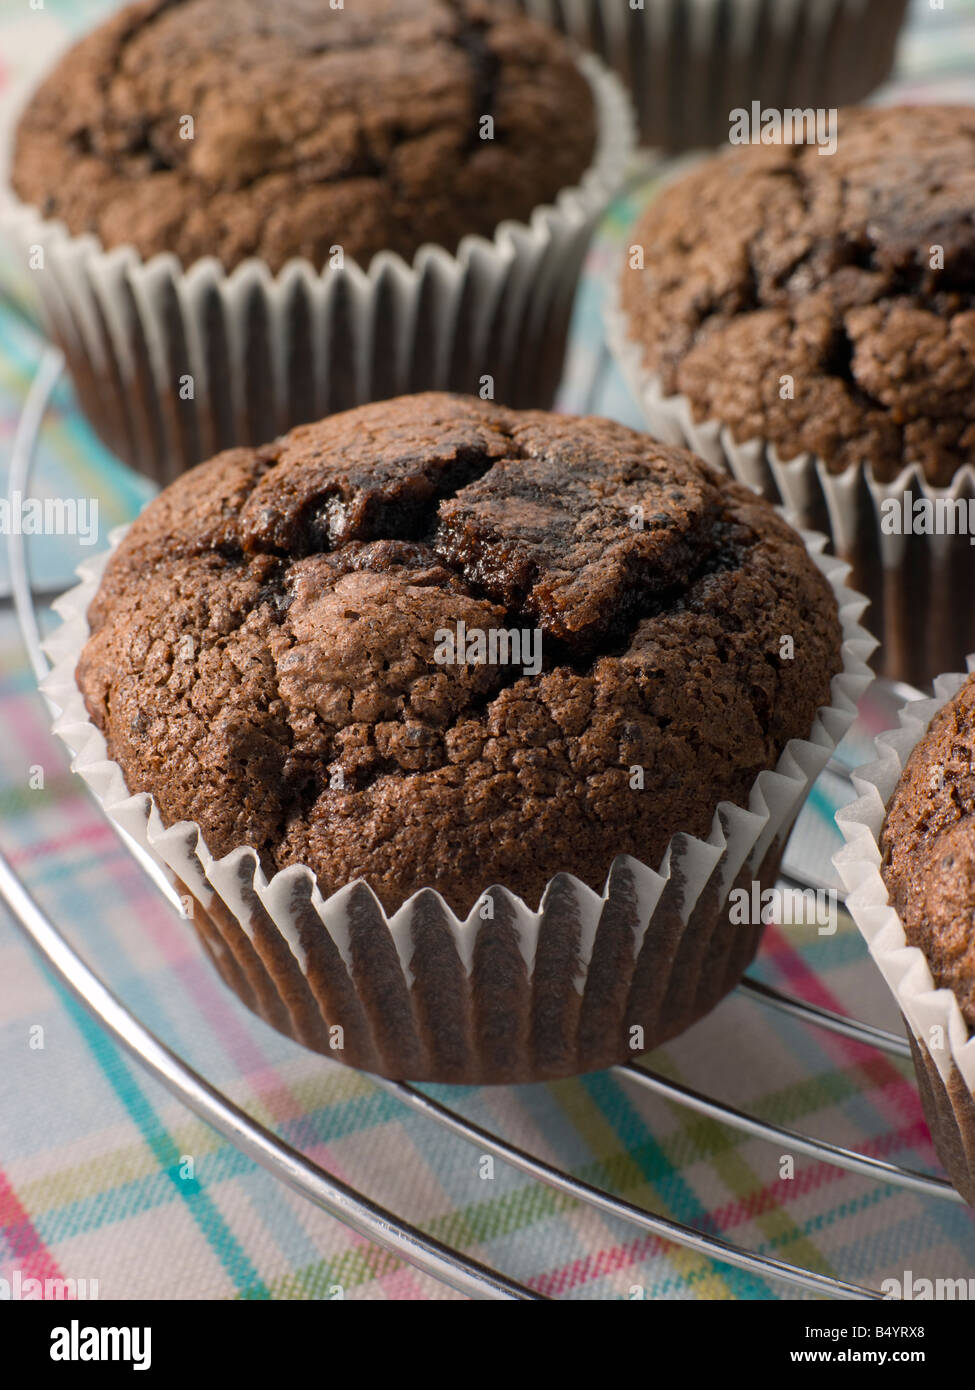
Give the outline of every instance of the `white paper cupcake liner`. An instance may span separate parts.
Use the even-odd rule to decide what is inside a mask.
[[[637,7],[629,0],[516,0],[521,10],[562,30],[598,55],[625,80],[633,94],[643,142],[673,152],[727,141],[730,111],[759,100],[765,108],[836,107],[859,102],[889,75],[908,0],[645,0]]]
[[[577,186],[562,191],[553,204],[536,208],[529,223],[503,222],[491,239],[469,235],[453,254],[432,244],[419,249],[410,265],[392,253],[379,253],[365,270],[353,262],[319,271],[306,260],[294,259],[273,277],[264,261],[247,260],[228,275],[217,260],[205,257],[184,270],[176,256],[161,253],[144,262],[131,246],[105,251],[93,236],[76,236],[10,197],[0,212],[0,226],[27,266],[42,247],[43,269],[28,271],[46,330],[63,351],[84,412],[114,454],[162,484],[226,446],[263,444],[294,425],[370,401],[428,388],[479,394],[484,376],[493,378],[493,398],[512,407],[549,406],[560,377],[572,300],[593,224],[622,180],[634,145],[632,107],[620,81],[588,53],[578,60],[594,94],[598,142],[592,165]]]
[[[928,500],[934,510],[958,500],[975,516],[968,503],[975,498],[975,467],[961,467],[947,489],[931,486],[919,466],[909,466],[888,483],[876,479],[871,466],[853,465],[840,474],[831,473],[822,459],[807,453],[783,461],[775,445],[759,438],[737,443],[729,427],[716,420],[698,421],[687,396],[666,394],[658,376],[646,370],[640,345],[630,337],[616,284],[608,288],[605,324],[608,345],[645,418],[649,432],[665,443],[687,447],[720,471],[726,471],[785,510],[795,526],[827,533],[836,554],[851,566],[851,583],[870,600],[869,626],[881,642],[877,663],[878,673],[926,689],[938,673],[958,668],[975,646],[975,606],[959,604],[958,596],[975,586],[975,533],[889,534],[885,531],[885,506]],[[660,186],[685,172],[689,162],[662,179]]]
[[[74,671],[88,632],[87,611],[111,551],[81,566],[82,582],[55,604],[63,621],[45,645],[54,667],[42,687],[60,712],[53,729],[74,754],[72,768],[83,777],[106,813],[161,862],[195,903],[192,922],[222,975],[248,1006],[285,1034],[340,1061],[392,1077],[470,1083],[537,1080],[602,1068],[650,1049],[690,1025],[735,986],[758,947],[762,926],[731,926],[724,906],[735,884],[772,886],[786,838],[805,796],[855,715],[856,702],[871,678],[866,662],[875,644],[858,622],[866,601],[845,587],[846,566],[824,554],[824,537],[806,536],[809,551],[834,588],[843,627],[843,670],[832,679],[831,704],[819,710],[808,738],[789,741],[774,770],[763,771],[752,786],[747,809],[724,801],[717,806],[707,840],[676,834],[656,870],[622,854],[613,860],[601,895],[565,872],[549,880],[537,911],[503,886],[488,886],[469,915],[460,920],[437,892],[424,887],[389,916],[361,879],[324,899],[309,867],[291,866],[268,879],[247,846],[214,860],[196,823],[185,821],[165,828],[151,795],[128,793],[120,766],[108,758],[105,739],[88,717]]]
[[[833,859],[847,891],[846,904],[898,1005],[908,1027],[923,1106],[940,1157],[954,1184],[970,1204],[975,1203],[975,1036],[971,1036],[953,991],[936,987],[924,952],[908,943],[900,916],[891,904],[881,872],[880,837],[888,803],[913,749],[925,734],[934,715],[955,695],[969,676],[957,673],[940,675],[934,682],[934,697],[910,702],[899,712],[899,728],[877,736],[877,760],[860,768],[852,777],[859,798],[836,815],[846,845]],[[975,656],[968,656],[968,672],[975,671]]]

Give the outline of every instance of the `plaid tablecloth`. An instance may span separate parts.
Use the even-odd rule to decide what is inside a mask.
[[[34,893],[93,966],[147,1024],[230,1097],[336,1174],[413,1223],[548,1295],[562,1298],[771,1299],[799,1297],[794,1289],[725,1267],[611,1221],[496,1163],[493,1178],[483,1178],[478,1150],[408,1112],[365,1077],[303,1051],[254,1019],[215,978],[187,927],[148,885],[71,774],[53,741],[7,605],[0,612],[0,842]],[[101,1298],[327,1298],[447,1299],[456,1295],[359,1238],[282,1187],[191,1115],[108,1041],[100,1028],[42,969],[8,919],[0,915],[0,1280],[67,1277],[96,1282]],[[639,1205],[796,1264],[874,1286],[888,1276],[967,1277],[975,1268],[975,1222],[967,1209],[845,1173],[796,1154],[794,1175],[783,1177],[782,1150],[645,1094],[629,1081],[601,1074],[555,1084],[497,1089],[429,1088],[432,1094],[526,1149]],[[650,1061],[658,1072],[784,1126],[917,1168],[935,1167],[909,1065],[776,1014],[739,994]],[[797,928],[769,929],[755,974],[815,1003],[896,1029],[899,1021],[855,930],[843,917],[834,936]],[[135,513],[146,490],[98,446],[62,386],[44,427],[35,494],[100,497],[102,531]],[[949,0],[943,13],[922,5],[905,49],[910,95],[930,97],[934,83],[954,98],[975,93],[975,3]],[[105,12],[104,0],[29,8],[19,0],[0,4],[0,94],[4,111],[61,42]],[[632,206],[622,201],[594,249],[577,319],[574,352],[562,403],[576,405],[597,381],[597,408],[627,420],[634,409],[599,353],[598,307],[601,279]],[[0,314],[0,457],[8,450],[41,344],[11,310]],[[824,780],[803,817],[801,854],[828,871],[832,811],[845,794],[841,779]],[[52,591],[66,583],[80,552],[64,538],[31,547],[35,579]],[[849,761],[862,756],[890,713],[874,704],[844,752]]]

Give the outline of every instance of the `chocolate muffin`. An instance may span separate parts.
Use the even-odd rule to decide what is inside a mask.
[[[609,421],[513,411],[466,397],[429,394],[381,402],[299,428],[265,448],[230,450],[186,474],[152,502],[114,553],[89,612],[91,634],[77,668],[78,685],[130,792],[151,791],[165,823],[194,820],[215,857],[252,845],[268,875],[289,865],[310,865],[324,896],[363,878],[390,912],[424,886],[438,890],[457,914],[466,914],[489,884],[503,884],[534,908],[552,876],[567,871],[600,893],[617,854],[656,866],[676,831],[706,837],[719,802],[746,803],[757,775],[775,764],[790,739],[806,738],[841,666],[841,633],[834,593],[799,539],[766,502],[693,457]]]
[[[862,100],[888,77],[893,64],[897,39],[909,0],[677,0],[516,0],[519,9],[552,23],[600,55],[628,83],[636,105],[643,144],[672,153],[713,147],[727,140],[730,111],[758,100],[763,109],[830,108]]]
[[[204,256],[216,256],[228,271],[247,257],[260,257],[274,272],[293,256],[323,267],[336,247],[363,266],[381,249],[409,258],[427,241],[452,250],[468,232],[489,236],[503,219],[527,220],[533,210],[579,180],[595,150],[595,115],[591,90],[561,35],[487,0],[357,0],[338,10],[320,0],[293,0],[277,7],[258,0],[142,0],[123,9],[69,51],[34,96],[19,125],[12,169],[14,191],[76,235],[95,232],[105,248],[131,243],[144,258],[171,251],[186,265]]]
[[[953,991],[969,1029],[975,1030],[975,869],[975,679],[970,679],[947,704],[943,705],[912,752],[889,803],[880,841],[883,877],[891,903],[900,918],[909,944],[918,947],[926,958],[936,985]]]
[[[970,215],[975,197],[975,109],[957,106],[841,110],[836,153],[825,156],[817,145],[747,145],[700,165],[653,200],[629,240],[644,248],[644,267],[622,271],[622,308],[629,337],[642,348],[645,370],[659,377],[664,394],[687,396],[696,420],[720,420],[739,443],[756,437],[774,445],[784,460],[810,451],[834,474],[852,465],[870,465],[876,478],[890,481],[907,465],[919,464],[929,482],[943,487],[971,457],[975,441],[975,236]]]

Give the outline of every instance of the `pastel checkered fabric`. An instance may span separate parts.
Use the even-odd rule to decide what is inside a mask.
[[[553,1298],[774,1299],[802,1297],[797,1289],[719,1264],[600,1215],[497,1163],[486,1177],[479,1150],[410,1112],[367,1078],[304,1051],[256,1020],[222,987],[190,934],[125,853],[52,742],[9,606],[0,612],[0,840],[19,874],[95,970],[154,1031],[232,1099],[329,1170],[418,1227]],[[41,969],[9,918],[0,914],[0,1280],[93,1280],[104,1298],[446,1299],[460,1296],[360,1238],[283,1187],[197,1120],[108,1041],[96,1022]],[[517,1089],[429,1089],[478,1123],[586,1181],[741,1247],[852,1281],[877,1286],[886,1277],[967,1277],[975,1264],[975,1223],[966,1208],[856,1176],[695,1115],[611,1073]],[[782,1126],[929,1172],[935,1162],[908,1064],[788,1018],[738,993],[686,1035],[647,1060],[655,1071]],[[855,930],[842,915],[833,935],[808,928],[770,929],[754,974],[817,1004],[896,1029],[899,1020]],[[38,495],[99,497],[102,536],[144,501],[144,487],[98,447],[62,385],[45,422],[34,491]],[[633,409],[599,353],[598,290],[631,209],[622,201],[593,254],[564,401],[570,407],[596,392],[599,409],[631,420]],[[0,79],[14,95],[41,64],[37,51],[96,21],[105,3],[47,4],[35,29],[32,11],[11,0],[0,10]],[[6,455],[42,345],[25,321],[10,309],[0,314],[0,433]],[[975,66],[975,3],[949,5],[912,37],[908,50],[927,73],[958,59],[957,92]],[[801,851],[828,872],[832,814],[845,786],[838,777],[821,783],[803,819]],[[81,552],[72,539],[30,547],[35,580],[42,589],[64,586]],[[890,714],[874,704],[843,751],[854,762]]]

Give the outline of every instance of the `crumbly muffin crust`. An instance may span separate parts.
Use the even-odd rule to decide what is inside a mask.
[[[836,154],[823,157],[815,145],[741,146],[706,162],[652,201],[630,240],[645,248],[645,270],[622,270],[622,299],[631,337],[645,349],[646,368],[661,375],[666,392],[686,394],[697,418],[725,421],[740,442],[758,435],[774,443],[784,459],[813,451],[836,473],[861,462],[888,481],[909,464],[920,464],[931,483],[944,486],[975,451],[975,126],[975,108],[926,107],[841,110]],[[782,399],[785,376],[794,377],[794,399]]]
[[[127,7],[73,47],[35,94],[18,127],[12,178],[18,196],[78,234],[95,232],[107,248],[132,242],[143,257],[171,251],[187,266],[201,256],[216,255],[228,271],[247,256],[263,257],[273,270],[299,255],[321,268],[336,245],[362,265],[383,248],[409,258],[426,241],[453,249],[466,233],[490,236],[501,220],[522,219],[579,179],[591,161],[596,136],[592,94],[563,37],[489,0],[355,0],[336,10],[324,0],[143,0]],[[494,139],[481,139],[480,120],[493,117]],[[193,118],[193,139],[180,137],[184,116]]]
[[[264,449],[229,451],[187,473],[148,507],[112,558],[89,612],[92,633],[78,665],[78,685],[131,789],[153,792],[165,823],[195,819],[216,856],[244,844],[255,846],[268,873],[297,862],[311,865],[325,894],[363,876],[390,911],[423,885],[437,889],[462,914],[492,882],[505,884],[535,907],[549,877],[567,870],[600,891],[614,856],[626,852],[655,865],[675,831],[706,835],[719,800],[744,801],[758,772],[774,765],[789,738],[806,737],[841,665],[836,599],[798,537],[762,499],[711,472],[699,459],[611,422],[509,410],[465,397],[430,394],[377,403],[301,427]],[[436,641],[462,621],[468,631],[541,630],[542,666],[534,676],[499,655],[494,664],[437,664]]]
[[[881,836],[882,872],[890,900],[901,918],[907,939],[924,953],[937,986],[953,990],[969,1028],[975,1028],[975,761],[975,679],[970,679],[952,700],[940,710],[910,756],[890,802]]]

